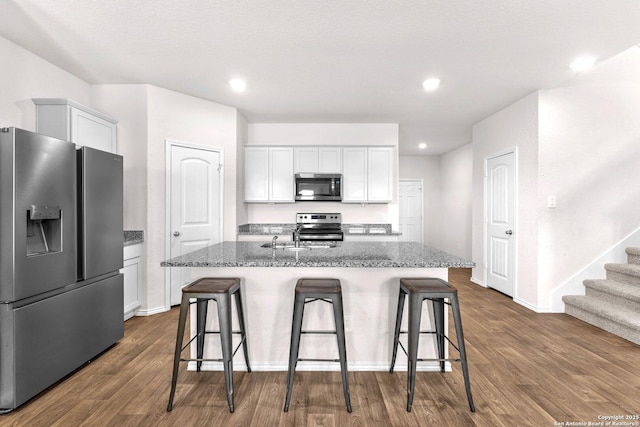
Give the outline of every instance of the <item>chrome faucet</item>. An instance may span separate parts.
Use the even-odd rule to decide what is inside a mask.
[[[275,248],[276,246],[276,241],[278,238],[278,236],[276,235],[272,238],[272,242],[271,244],[272,248]]]

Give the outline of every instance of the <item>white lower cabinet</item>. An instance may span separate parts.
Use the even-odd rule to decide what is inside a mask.
[[[134,244],[136,245],[125,246],[123,252],[124,258],[123,267],[120,271],[124,276],[124,321],[134,316],[141,305],[140,300],[140,284],[142,280],[142,244]]]

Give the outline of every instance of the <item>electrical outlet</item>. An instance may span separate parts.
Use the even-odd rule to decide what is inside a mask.
[[[547,198],[547,207],[550,208],[556,208],[556,196],[554,195],[549,195]]]

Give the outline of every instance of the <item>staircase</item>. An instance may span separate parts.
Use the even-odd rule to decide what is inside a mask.
[[[586,295],[582,296],[572,295],[562,296],[565,306],[565,313],[640,345],[640,247],[626,248],[628,264],[605,264],[606,278],[598,280],[588,279],[583,282],[586,289]]]

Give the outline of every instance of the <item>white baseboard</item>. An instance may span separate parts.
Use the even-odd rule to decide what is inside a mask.
[[[296,371],[340,371],[340,365],[337,363],[315,362],[298,362]],[[284,362],[261,362],[259,363],[251,362],[252,371],[261,372],[288,372],[288,363]],[[389,371],[389,364],[367,363],[362,363],[354,364],[348,363],[347,369],[352,372],[363,371]],[[440,372],[439,362],[420,362],[417,367],[417,371],[424,372]],[[223,367],[222,362],[202,362],[201,371],[222,371]],[[243,362],[238,363],[234,363],[234,371],[247,371],[246,366]],[[407,372],[407,366],[397,365],[393,368],[395,372]],[[196,362],[190,361],[187,367],[188,371],[196,371]],[[449,373],[452,369],[451,362],[445,362],[445,371]]]
[[[537,313],[551,313],[553,312],[551,308],[552,307],[538,307],[531,304],[527,302],[517,298],[513,298],[513,301]]]
[[[470,279],[471,282],[486,288],[487,286],[482,282],[483,281],[472,276]]]
[[[162,307],[158,307],[150,309],[141,309],[137,311],[136,316],[149,316],[165,312],[170,310],[170,308],[167,308],[163,306]]]

